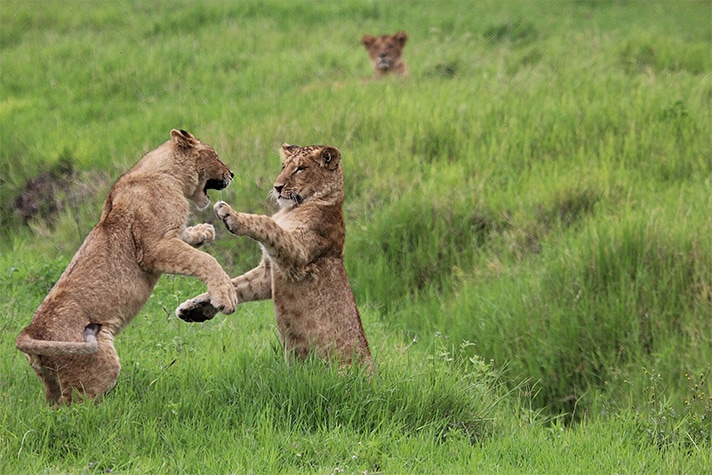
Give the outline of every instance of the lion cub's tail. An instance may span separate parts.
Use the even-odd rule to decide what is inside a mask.
[[[84,329],[85,342],[68,342],[62,341],[40,340],[31,337],[24,331],[18,336],[15,343],[17,348],[27,354],[35,354],[48,356],[78,354],[89,354],[97,351],[98,347],[97,335],[100,330],[101,326],[97,324],[91,323]]]

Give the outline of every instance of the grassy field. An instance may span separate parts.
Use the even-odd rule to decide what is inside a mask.
[[[0,473],[704,473],[712,467],[712,143],[712,4],[708,1],[362,1],[52,2],[4,0],[0,8]],[[171,128],[184,128],[213,146],[237,175],[230,188],[210,195],[246,212],[272,213],[267,193],[279,169],[278,144],[329,144],[341,149],[346,179],[347,267],[380,374],[371,382],[355,371],[342,375],[314,360],[289,368],[282,359],[270,302],[244,304],[233,315],[190,326],[172,315],[177,304],[205,289],[197,279],[164,275],[143,311],[115,342],[124,367],[116,389],[100,403],[53,410],[45,405],[42,385],[13,343],[97,219],[110,184],[148,151],[168,139]],[[407,31],[410,78],[373,81],[361,35]],[[211,251],[232,276],[252,268],[260,259],[256,243],[234,237],[221,228]],[[215,222],[211,212],[195,212],[194,222]]]

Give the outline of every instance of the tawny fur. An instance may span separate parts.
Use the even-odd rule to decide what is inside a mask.
[[[408,37],[405,32],[400,31],[392,35],[371,36],[367,34],[362,37],[361,42],[368,52],[370,61],[373,68],[375,77],[379,78],[384,77],[392,73],[396,75],[407,76],[408,73],[407,68],[403,55],[403,50]]]
[[[321,146],[300,147],[286,144],[281,146],[282,171],[276,179],[272,193],[281,208],[273,217],[235,212],[224,202],[217,202],[214,209],[231,233],[252,238],[260,243],[263,250],[263,258],[259,266],[232,280],[239,302],[273,299],[277,326],[287,358],[305,359],[314,349],[324,359],[336,357],[341,364],[360,363],[372,370],[372,358],[356,304],[344,266],[345,225],[342,210],[344,195],[344,181],[339,152],[335,147]],[[217,313],[205,293],[181,304],[175,314],[187,321],[202,321],[212,318]]]
[[[221,161],[213,148],[201,142],[188,132],[172,130],[170,140],[147,154],[114,184],[106,198],[100,220],[87,237],[58,281],[36,311],[30,324],[17,336],[16,347],[27,354],[31,365],[45,384],[47,402],[71,404],[74,391],[81,398],[93,398],[108,392],[115,384],[120,371],[120,363],[113,343],[114,337],[125,328],[145,304],[160,276],[165,273],[195,276],[207,284],[210,302],[223,313],[232,313],[237,303],[235,292],[229,277],[213,257],[192,247],[213,241],[215,234],[213,226],[206,223],[186,229],[190,199],[201,209],[209,206],[206,189],[221,189],[228,185],[234,174]]]

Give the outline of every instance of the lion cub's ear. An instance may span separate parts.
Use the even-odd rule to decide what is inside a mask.
[[[367,34],[362,37],[361,42],[364,46],[368,50],[373,44],[376,40],[376,37]]]
[[[393,35],[393,37],[400,45],[402,47],[404,46],[408,38],[408,35],[403,31],[399,31]]]
[[[183,130],[171,129],[171,139],[176,145],[182,149],[187,149],[195,146],[200,143],[198,139],[189,132]]]
[[[299,149],[299,146],[295,145],[291,145],[286,143],[283,143],[280,148],[280,157],[283,161],[287,159],[292,154],[295,149]]]
[[[340,152],[337,148],[333,147],[324,147],[321,151],[319,157],[325,167],[330,170],[333,170],[337,168],[340,161]]]

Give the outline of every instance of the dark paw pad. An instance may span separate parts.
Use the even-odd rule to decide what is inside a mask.
[[[179,308],[175,314],[182,320],[186,322],[203,322],[212,319],[217,313],[219,311],[208,302],[196,304],[188,308]]]

